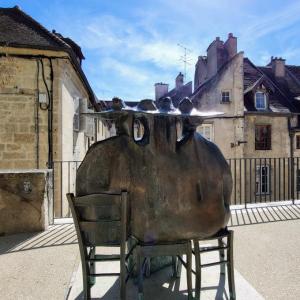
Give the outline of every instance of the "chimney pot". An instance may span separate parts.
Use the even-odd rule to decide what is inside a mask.
[[[271,65],[273,73],[276,76],[274,77],[280,78],[285,77],[285,59],[284,59],[281,57],[271,57]]]
[[[233,33],[229,33],[228,35],[228,39],[229,38],[233,37]]]

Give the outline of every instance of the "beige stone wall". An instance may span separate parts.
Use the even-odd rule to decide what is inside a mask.
[[[6,171],[0,170],[0,235],[7,234],[11,234],[23,232],[28,232],[46,230],[52,221],[52,194],[50,189],[52,177],[51,172],[52,171],[39,169],[40,170],[10,170]]]
[[[243,98],[243,53],[239,53],[232,61],[222,73],[218,79],[211,88],[202,94],[200,99],[196,98],[194,99],[199,109],[206,111],[214,111],[223,112],[225,117],[234,116],[243,116],[244,109]],[[230,91],[231,99],[230,103],[221,103],[221,91]]]
[[[38,69],[37,64],[37,59],[33,59],[9,56],[5,57],[1,56],[0,61],[0,169],[23,169],[46,168],[48,159],[48,111],[41,109],[38,100],[38,91],[46,94],[46,88],[43,80],[41,63],[39,63],[39,78],[37,78]],[[69,161],[82,160],[87,150],[89,144],[93,142],[94,133],[93,122],[74,133],[73,129],[74,103],[75,98],[81,99],[81,108],[84,112],[88,112],[88,94],[83,84],[68,59],[63,58],[52,58],[54,80],[53,85],[53,160],[58,162],[54,164],[55,209],[56,215],[65,214],[68,209],[65,199],[61,205],[61,195],[64,199],[65,193],[69,191],[73,192],[75,187],[75,180],[76,165],[71,167],[66,163],[60,164],[65,160]],[[43,58],[45,79],[51,93],[50,64],[49,59]],[[27,50],[27,54],[30,53],[34,54],[35,50]],[[83,119],[82,124],[87,123]]]
[[[290,157],[290,141],[288,127],[288,118],[285,116],[277,116],[259,115],[245,115],[245,139],[247,143],[244,148],[244,157],[246,158],[255,157],[259,158],[266,157]],[[271,150],[255,150],[255,125],[271,125]]]
[[[94,135],[94,128],[90,129],[87,127],[90,125],[94,126],[94,122],[89,123],[90,120],[85,117],[80,117],[79,127],[79,131],[73,131],[73,121],[75,112],[80,113],[88,112],[88,95],[72,66],[68,60],[60,60],[58,68],[59,74],[60,85],[58,90],[60,94],[60,104],[59,117],[61,124],[60,128],[59,141],[61,145],[61,155],[60,159],[61,163],[56,163],[57,171],[57,184],[56,182],[57,192],[56,199],[60,199],[62,196],[62,202],[57,202],[55,207],[57,215],[61,214],[64,216],[68,215],[69,209],[66,197],[66,193],[75,191],[76,168],[83,159],[88,148],[89,141]]]
[[[208,90],[199,98],[193,99],[198,104],[198,108],[203,111],[210,111],[221,112],[223,113],[222,117],[207,120],[204,122],[213,124],[214,136],[214,141],[220,149],[226,158],[241,157],[243,156],[243,143],[239,143],[244,140],[244,133],[243,129],[244,125],[243,114],[244,116],[243,95],[243,53],[239,53],[222,73],[212,88]],[[230,91],[230,103],[221,103],[221,97],[222,91]]]
[[[37,69],[36,60],[10,57],[0,57],[0,133],[0,169],[11,168],[35,168],[39,165],[40,168],[45,168],[47,160],[47,112],[38,108],[37,101]],[[46,92],[40,76],[39,81],[40,91]],[[38,138],[36,130],[39,125],[39,145],[37,145]],[[37,117],[37,110],[38,112],[38,120]]]

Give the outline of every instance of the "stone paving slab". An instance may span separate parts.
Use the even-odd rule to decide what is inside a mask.
[[[73,224],[63,224],[59,225],[51,225],[47,231],[32,233],[27,233],[4,236],[0,237],[0,300],[61,300],[65,298],[67,289],[70,282],[70,277],[79,263],[79,253],[75,231]]]
[[[234,242],[234,251],[238,300],[251,299],[261,299],[259,295],[250,294],[249,282],[265,299],[276,300],[300,300],[300,250],[300,207],[299,202],[294,205],[282,203],[276,206],[272,204],[260,207],[250,207],[247,211],[242,208],[234,209],[230,224],[235,233]],[[57,300],[64,299],[69,291],[71,275],[76,275],[73,281],[78,283],[76,288],[72,289],[69,299],[76,298],[80,294],[81,276],[78,269],[79,259],[79,254],[76,236],[73,224],[65,224],[67,220],[56,220],[56,225],[50,226],[49,230],[40,233],[22,234],[0,237],[0,299],[11,300],[34,300],[38,299]],[[149,280],[145,280],[145,291],[153,291],[167,299],[186,299],[185,287],[181,285],[185,283],[185,275],[183,274],[180,281],[174,282],[170,279],[170,268],[156,274]],[[216,266],[216,272],[211,268],[206,269],[205,272],[215,273],[203,276],[203,284],[202,299],[215,299],[221,295],[220,291],[207,289],[219,285],[218,270]],[[112,278],[106,285],[106,291],[102,299],[118,299],[118,279]],[[97,284],[93,292],[97,296],[101,295],[102,284],[102,278],[97,280]],[[128,300],[135,300],[136,287],[131,281],[129,291],[133,297]],[[239,288],[238,286],[246,286],[246,288]],[[70,218],[67,223],[73,222]],[[155,300],[160,298],[147,298]],[[255,292],[252,287],[250,291]],[[246,295],[242,294],[244,290]]]

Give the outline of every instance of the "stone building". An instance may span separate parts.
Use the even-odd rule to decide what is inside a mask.
[[[297,188],[300,173],[297,168],[289,159],[300,155],[300,117],[300,66],[286,65],[284,59],[272,57],[270,63],[263,67],[257,66],[251,62],[249,58],[244,58],[244,52],[237,52],[237,38],[230,33],[225,43],[218,37],[209,45],[206,56],[199,56],[195,69],[195,82],[194,91],[191,98],[195,106],[200,110],[217,111],[225,113],[202,124],[206,129],[205,135],[219,146],[226,158],[230,159],[244,159],[236,162],[235,170],[237,174],[245,173],[244,179],[237,179],[243,181],[239,193],[244,194],[264,196],[271,200],[277,191],[277,198],[293,197],[291,191]],[[283,168],[287,170],[280,183],[276,180]],[[253,165],[249,165],[250,158],[254,158]],[[245,186],[251,186],[249,191],[245,191]],[[283,158],[280,162],[272,158]],[[255,185],[251,184],[246,180],[253,181]],[[292,168],[296,168],[294,173]]]
[[[89,145],[96,139],[95,120],[81,117],[79,113],[93,111],[99,108],[95,96],[81,67],[84,57],[79,46],[73,41],[54,31],[51,32],[17,7],[12,8],[0,8],[0,169],[36,169],[55,168],[55,161],[81,161]],[[62,189],[59,188],[60,180],[65,180],[66,164],[55,177],[56,192],[64,195],[67,190],[66,183],[62,182]],[[58,215],[63,214],[65,209],[61,203],[55,203],[55,211]],[[74,168],[69,172],[71,178],[68,183],[72,185],[75,172]]]

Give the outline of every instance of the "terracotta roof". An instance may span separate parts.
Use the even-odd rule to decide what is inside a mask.
[[[45,27],[21,10],[18,6],[11,8],[0,8],[0,46],[6,46],[20,48],[27,48],[58,51],[64,51],[68,53],[70,57],[74,67],[78,72],[89,94],[91,102],[96,109],[96,98],[80,65],[81,61],[84,57],[79,46],[69,38],[65,38],[60,34],[48,31]]]

